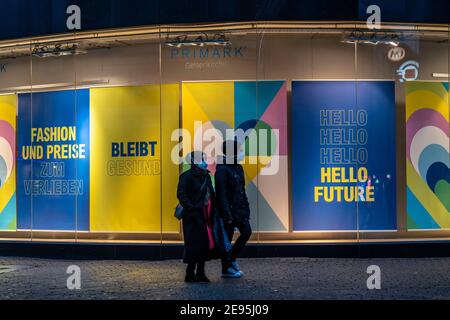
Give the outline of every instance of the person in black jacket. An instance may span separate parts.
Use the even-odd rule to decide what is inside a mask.
[[[186,272],[185,282],[210,282],[205,273],[205,262],[212,259],[215,245],[213,235],[213,226],[215,210],[215,195],[210,174],[207,169],[206,156],[200,152],[193,152],[187,157],[187,161],[191,164],[191,168],[180,176],[177,194],[180,204],[184,209],[182,223],[183,227],[185,247],[184,254],[184,263],[188,264]]]
[[[223,154],[224,152],[223,164],[218,164],[215,176],[217,205],[219,214],[225,223],[225,228],[228,238],[232,240],[236,227],[239,231],[240,235],[234,245],[230,256],[223,257],[222,262],[222,276],[225,278],[233,278],[240,277],[244,274],[240,269],[236,261],[239,254],[246,245],[252,234],[252,230],[250,224],[250,207],[245,187],[245,177],[243,167],[239,164],[244,158],[244,152],[241,150],[242,146],[236,141],[225,141],[223,145]]]

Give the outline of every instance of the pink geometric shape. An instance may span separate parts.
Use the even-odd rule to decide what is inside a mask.
[[[272,129],[278,129],[280,134],[279,140],[279,155],[284,156],[288,155],[288,143],[287,139],[288,135],[287,124],[287,87],[286,83],[284,83],[261,118],[260,120],[264,121],[272,127]]]
[[[16,134],[14,128],[7,122],[3,120],[0,120],[0,136],[4,138],[8,143],[9,144],[12,151],[13,157],[13,165],[15,165],[16,161]]]

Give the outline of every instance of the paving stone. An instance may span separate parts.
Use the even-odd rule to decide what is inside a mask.
[[[245,272],[245,277],[237,280],[225,280],[220,278],[220,261],[215,261],[207,263],[207,273],[212,281],[212,284],[187,284],[183,282],[185,267],[180,261],[74,261],[0,257],[0,299],[112,299],[181,300],[194,299],[217,300],[237,299],[241,300],[294,299],[450,299],[450,258],[404,259],[318,259],[296,258],[244,259],[239,263]],[[81,290],[70,291],[67,287],[67,268],[73,264],[81,268]],[[366,283],[368,276],[367,267],[371,265],[378,265],[381,269],[381,290],[368,290]],[[3,270],[16,266],[12,271],[1,273],[3,265]]]

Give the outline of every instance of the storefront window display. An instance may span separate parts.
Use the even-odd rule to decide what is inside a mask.
[[[208,167],[213,175],[221,158],[221,145],[224,140],[237,139],[242,145],[246,189],[251,207],[252,241],[258,243],[338,242],[419,240],[450,237],[449,100],[449,26],[385,25],[380,31],[369,31],[361,25],[340,24],[308,25],[299,23],[256,24],[164,26],[45,38],[0,45],[0,64],[6,66],[8,77],[0,77],[1,156],[0,167],[0,239],[82,242],[138,242],[168,245],[182,242],[180,223],[173,216],[178,176],[188,167],[183,158],[192,151],[201,149],[207,154]]]

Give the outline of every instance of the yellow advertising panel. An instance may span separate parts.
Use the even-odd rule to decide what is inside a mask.
[[[162,124],[161,111],[163,107],[178,111],[178,85],[148,85],[144,86],[102,88],[91,89],[91,166],[90,179],[91,183],[90,204],[90,230],[94,232],[144,232],[177,231],[178,223],[173,217],[173,209],[176,203],[176,183],[178,176],[177,166],[171,163],[169,141],[162,144],[161,135],[171,137],[166,133],[178,127],[178,113],[171,114],[176,118],[172,123]],[[173,204],[172,208],[161,213],[163,200]],[[163,191],[163,176],[165,181]]]

